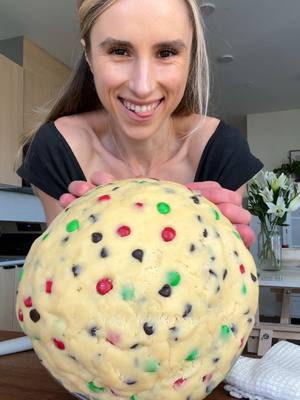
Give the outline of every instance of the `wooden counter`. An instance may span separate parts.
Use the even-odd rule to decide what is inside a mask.
[[[0,356],[0,400],[75,400],[75,397],[71,396],[65,389],[56,382],[41,364],[33,351],[28,351],[5,356]],[[228,400],[233,399],[222,389],[222,384],[215,389],[211,395],[206,398],[208,400]],[[9,339],[24,335],[21,333],[4,331],[0,331],[0,340]]]

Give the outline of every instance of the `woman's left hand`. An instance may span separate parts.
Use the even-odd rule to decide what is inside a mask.
[[[199,192],[206,198],[217,206],[225,217],[227,217],[236,228],[240,235],[246,247],[250,247],[255,242],[255,234],[249,225],[251,220],[251,215],[249,211],[245,210],[242,206],[242,196],[236,192],[223,188],[217,182],[209,181],[204,182],[195,182],[186,184],[185,186],[194,191]]]

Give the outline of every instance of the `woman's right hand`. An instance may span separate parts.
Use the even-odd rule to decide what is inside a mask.
[[[102,185],[110,182],[116,179],[110,174],[99,171],[95,171],[91,176],[91,183],[84,181],[72,181],[68,187],[69,192],[64,194],[60,196],[59,201],[60,205],[64,208],[66,208],[76,199],[82,196],[90,190],[96,186]]]

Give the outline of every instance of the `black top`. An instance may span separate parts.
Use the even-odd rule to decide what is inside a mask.
[[[18,175],[22,177],[27,182],[32,184],[57,200],[64,193],[68,192],[68,185],[75,180],[87,180],[75,156],[67,142],[57,129],[53,121],[45,124],[38,130],[31,143],[23,164],[17,171]],[[221,120],[218,126],[206,145],[198,165],[194,181],[216,181],[226,188],[232,190],[236,190],[254,176],[264,166],[261,162],[251,154],[247,141],[240,131]]]

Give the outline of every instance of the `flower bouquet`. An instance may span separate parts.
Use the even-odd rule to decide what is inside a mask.
[[[274,172],[266,171],[261,171],[251,180],[248,186],[248,211],[259,218],[261,225],[261,230],[258,236],[258,249],[259,265],[260,269],[269,270],[280,270],[282,264],[281,249],[282,245],[281,236],[281,227],[286,225],[287,212],[295,211],[300,205],[300,185],[282,173],[278,177]]]

